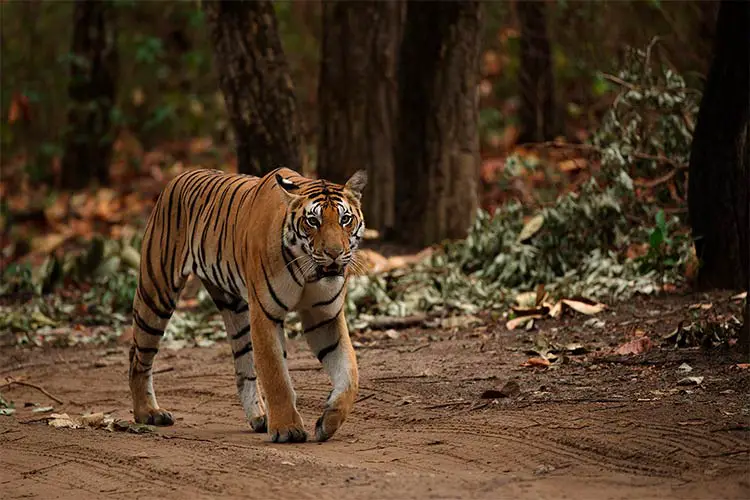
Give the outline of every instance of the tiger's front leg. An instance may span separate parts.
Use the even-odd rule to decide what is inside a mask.
[[[267,416],[267,431],[270,438],[273,442],[303,442],[307,440],[307,436],[302,419],[296,408],[296,396],[284,357],[284,348],[282,344],[283,334],[283,323],[275,321],[265,315],[261,305],[256,301],[251,308],[250,317],[254,364],[265,401]]]
[[[301,313],[306,339],[312,351],[323,365],[331,380],[333,388],[327,400],[325,410],[316,423],[316,440],[321,441],[326,441],[336,432],[351,411],[358,392],[358,370],[356,356],[349,335],[343,308],[335,316],[326,318],[311,312],[305,312]]]

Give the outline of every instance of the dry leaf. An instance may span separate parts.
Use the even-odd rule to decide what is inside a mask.
[[[47,424],[56,428],[66,428],[77,429],[83,427],[81,423],[76,421],[70,417],[67,413],[61,414],[50,414],[50,419]]]
[[[68,240],[74,234],[70,231],[62,233],[55,233],[49,234],[32,239],[31,244],[31,248],[33,252],[41,254],[50,254],[57,248]]]
[[[737,301],[742,300],[747,298],[748,293],[749,292],[745,291],[731,297],[730,300],[735,301]]]
[[[620,346],[616,349],[615,354],[620,355],[641,354],[649,351],[653,347],[653,343],[648,336],[642,336],[626,343]]]
[[[559,301],[550,307],[549,316],[553,318],[559,318],[562,314],[562,301]]]
[[[549,367],[551,363],[547,359],[540,357],[532,357],[519,366],[526,367]]]
[[[520,316],[512,319],[506,322],[506,328],[509,330],[513,330],[521,326],[524,326],[527,322],[532,321],[536,319],[541,319],[545,316],[538,314],[530,314],[532,315]]]
[[[105,414],[101,412],[97,413],[82,415],[81,420],[82,424],[93,427],[99,427],[103,425],[105,420]]]
[[[699,376],[696,376],[692,377],[686,377],[682,379],[677,382],[677,385],[683,386],[690,385],[699,385],[703,382],[704,378],[705,377]]]
[[[600,303],[596,303],[590,304],[582,301],[569,299],[563,299],[560,301],[574,310],[582,314],[589,315],[594,315],[599,313],[606,309],[606,305]]]
[[[518,242],[522,243],[528,240],[535,234],[540,230],[544,223],[544,217],[542,214],[538,214],[527,221],[523,228],[519,234],[517,240]]]
[[[587,166],[587,161],[583,158],[574,158],[576,159],[571,159],[560,162],[558,165],[559,170],[567,173],[583,169]]]
[[[532,307],[536,306],[536,297],[537,295],[536,290],[532,292],[524,292],[517,295],[515,299],[519,307]]]

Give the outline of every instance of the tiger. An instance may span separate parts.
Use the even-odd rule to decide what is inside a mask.
[[[360,201],[368,178],[363,169],[353,174],[344,185],[305,177],[288,168],[278,168],[261,177],[204,169],[189,170],[173,178],[161,192],[144,229],[138,281],[133,303],[133,340],[129,352],[129,382],[135,422],[165,427],[174,424],[173,414],[157,405],[151,366],[186,279],[192,275],[200,280],[222,316],[233,355],[237,392],[250,428],[277,443],[303,442],[309,439],[296,405],[296,395],[288,370],[284,319],[289,312],[296,311],[302,322],[305,339],[333,384],[315,428],[315,438],[321,442],[330,439],[352,411],[359,386],[357,359],[351,342],[344,311],[347,280],[357,263],[354,257],[366,229]]]

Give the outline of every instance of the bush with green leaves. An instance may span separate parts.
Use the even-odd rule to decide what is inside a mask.
[[[633,179],[636,175],[653,177],[666,167],[681,169],[689,160],[693,120],[697,112],[699,94],[686,86],[682,78],[666,67],[654,68],[651,58],[653,43],[645,50],[630,50],[628,64],[614,79],[622,88],[591,140],[591,147],[601,154],[601,170],[577,192],[559,196],[553,204],[531,214],[519,202],[511,202],[499,208],[493,216],[480,210],[466,240],[446,244],[427,262],[410,269],[373,277],[361,277],[351,281],[347,307],[354,324],[358,324],[357,315],[364,319],[379,314],[400,316],[435,309],[473,312],[503,308],[520,292],[533,290],[542,283],[553,296],[580,296],[609,301],[628,298],[637,293],[652,294],[666,283],[680,283],[691,244],[689,237],[674,233],[682,223],[677,217],[667,218],[657,203],[646,203],[635,194]],[[646,256],[628,259],[625,251],[631,244],[648,244]],[[525,165],[523,159],[510,157],[506,165]],[[521,168],[509,168],[505,175],[521,175]]]

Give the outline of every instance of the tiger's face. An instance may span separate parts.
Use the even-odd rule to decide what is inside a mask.
[[[364,234],[365,226],[360,203],[361,196],[367,180],[365,171],[359,171],[353,175],[345,185],[333,184],[323,180],[313,181],[307,186],[301,187],[277,175],[277,181],[289,198],[291,215],[288,220],[284,238],[290,247],[297,248],[307,257],[305,268],[317,278],[343,276],[347,268],[353,261],[355,252]]]

